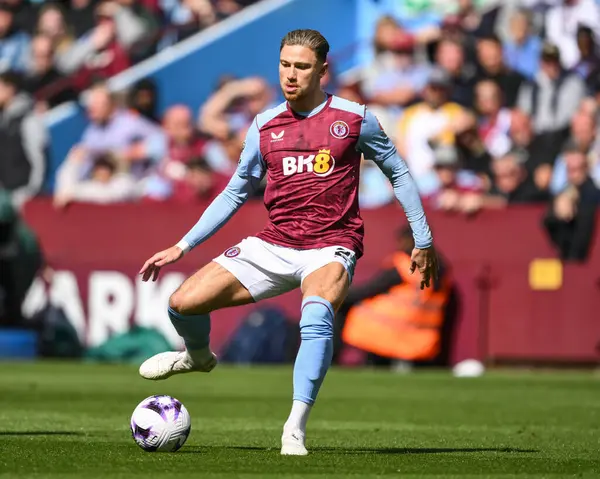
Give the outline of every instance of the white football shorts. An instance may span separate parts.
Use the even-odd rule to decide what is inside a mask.
[[[280,295],[301,286],[303,280],[314,271],[332,262],[338,262],[342,264],[348,273],[351,283],[356,263],[356,254],[351,250],[341,246],[333,246],[316,249],[300,250],[272,244],[255,237],[247,237],[238,244],[228,249],[214,260],[234,275],[250,293],[256,301]]]

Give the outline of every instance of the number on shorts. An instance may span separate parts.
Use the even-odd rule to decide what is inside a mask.
[[[351,251],[341,248],[337,248],[334,255],[342,258],[348,267],[348,270],[351,276],[353,275],[356,262],[355,259],[355,254]]]

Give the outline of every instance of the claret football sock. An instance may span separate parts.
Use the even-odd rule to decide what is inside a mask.
[[[302,306],[302,314],[300,323],[301,343],[295,363],[293,375],[293,384],[294,390],[292,411],[283,429],[289,431],[297,429],[304,433],[311,408],[315,401],[331,362],[333,351],[333,327],[334,309],[328,301],[318,296],[312,296],[304,299]]]

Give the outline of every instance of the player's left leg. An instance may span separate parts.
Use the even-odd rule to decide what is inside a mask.
[[[326,254],[330,254],[329,262],[306,276],[302,283],[303,299],[300,325],[301,343],[294,367],[293,380],[294,391],[292,409],[289,417],[284,426],[281,455],[308,455],[304,442],[308,417],[331,362],[333,353],[333,324],[335,313],[346,296],[354,266],[354,257],[352,253],[345,257],[334,257],[335,249]]]

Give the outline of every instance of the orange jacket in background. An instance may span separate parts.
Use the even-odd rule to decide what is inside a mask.
[[[441,330],[445,315],[445,307],[448,301],[450,285],[446,278],[439,278],[437,292],[432,288],[420,289],[420,273],[410,275],[409,270],[411,262],[409,254],[398,252],[393,255],[393,264],[402,279],[403,283],[393,287],[387,292],[366,300],[351,308],[348,314],[342,334],[342,338],[347,344],[383,357],[407,360],[433,360],[439,352],[441,340]]]

